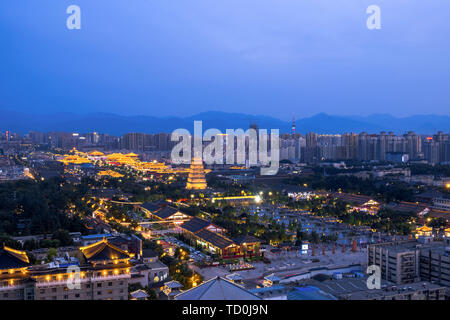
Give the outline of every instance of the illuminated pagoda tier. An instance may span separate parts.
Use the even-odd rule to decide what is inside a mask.
[[[421,237],[419,236],[426,237],[431,237],[433,229],[432,228],[425,225],[421,227],[416,229],[416,237]]]
[[[193,190],[203,190],[207,188],[206,180],[205,176],[205,172],[201,158],[194,158],[192,159],[187,182],[186,189]]]

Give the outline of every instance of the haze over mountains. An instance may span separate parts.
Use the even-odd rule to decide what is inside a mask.
[[[70,113],[34,114],[15,111],[3,110],[0,114],[0,131],[11,130],[12,132],[27,133],[31,131],[38,131],[45,132],[56,131],[86,133],[95,131],[115,135],[121,135],[128,132],[138,132],[147,133],[170,132],[178,128],[186,128],[193,133],[193,121],[198,120],[203,120],[203,129],[216,128],[224,132],[227,129],[247,129],[250,124],[256,123],[259,128],[272,129],[279,129],[280,133],[291,132],[292,123],[268,116],[260,115],[253,115],[212,111],[186,117],[129,116],[105,113],[74,114]],[[339,116],[320,113],[310,117],[296,119],[296,132],[304,134],[310,132],[335,134],[349,132],[359,133],[364,131],[370,133],[378,133],[382,131],[392,131],[398,135],[412,130],[420,134],[432,134],[438,131],[450,132],[450,116],[436,115],[418,115],[400,118],[385,114],[376,114],[368,116]]]

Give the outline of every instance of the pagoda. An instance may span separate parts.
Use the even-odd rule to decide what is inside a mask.
[[[194,157],[191,162],[191,165],[189,171],[187,182],[186,189],[191,190],[203,190],[207,188],[206,180],[205,175],[205,171],[203,165],[202,158],[200,157]]]

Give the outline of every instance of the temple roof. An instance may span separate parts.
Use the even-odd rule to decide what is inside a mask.
[[[135,299],[145,299],[149,297],[148,293],[145,291],[141,289],[135,291],[130,293],[131,297]]]
[[[178,289],[183,287],[178,281],[173,280],[171,281],[167,282],[166,281],[165,286],[171,289]]]
[[[180,227],[184,229],[193,233],[196,233],[207,227],[212,224],[211,222],[197,217],[195,217],[190,220],[186,222],[183,223]]]
[[[196,236],[200,238],[218,248],[223,249],[228,247],[233,244],[233,241],[225,237],[218,234],[205,229],[203,229],[196,234]]]
[[[85,257],[87,261],[99,261],[119,259],[129,259],[130,255],[127,252],[120,249],[111,244],[105,239],[85,247],[80,247],[80,251],[82,252]]]
[[[370,200],[374,200],[373,198],[369,196],[352,194],[336,192],[336,193],[333,194],[334,197],[346,202],[353,203],[360,205],[362,205],[370,201]]]
[[[175,296],[175,300],[261,300],[261,298],[242,287],[230,281],[220,277],[217,277],[212,279],[205,282],[198,286],[183,292]]]
[[[389,204],[388,207],[389,208],[395,211],[404,212],[409,212],[414,213],[416,214],[421,212],[426,209],[427,209],[427,206],[423,204],[411,202],[405,202],[401,201],[403,202]]]
[[[146,202],[142,204],[141,207],[151,212],[152,213],[160,209],[161,207],[154,203]]]
[[[0,251],[0,269],[15,269],[22,268],[30,266],[29,259],[26,253],[27,252],[17,250],[4,246]]]
[[[157,211],[153,212],[153,214],[162,219],[166,219],[180,211],[178,209],[171,207],[167,207],[169,206],[165,207],[164,207]]]
[[[95,150],[91,152],[88,154],[91,156],[104,156],[104,153],[103,153],[99,151]]]
[[[433,230],[432,228],[425,225],[419,228],[417,228],[417,231],[425,232],[429,232]]]
[[[248,235],[243,235],[235,238],[233,239],[235,243],[239,244],[248,243],[262,243],[260,242],[262,241],[257,238],[247,234]]]

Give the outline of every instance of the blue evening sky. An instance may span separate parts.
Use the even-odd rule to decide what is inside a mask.
[[[298,118],[321,112],[344,115],[386,113],[401,116],[432,113],[450,115],[450,1],[442,0],[1,0],[0,6],[0,108],[39,113],[59,111],[78,112],[110,112],[128,115],[184,116],[211,110],[269,115],[288,120],[295,113]],[[366,26],[366,8],[374,3],[382,9],[382,30],[368,30]],[[66,29],[66,8],[72,4],[80,5],[82,14],[82,30]]]

